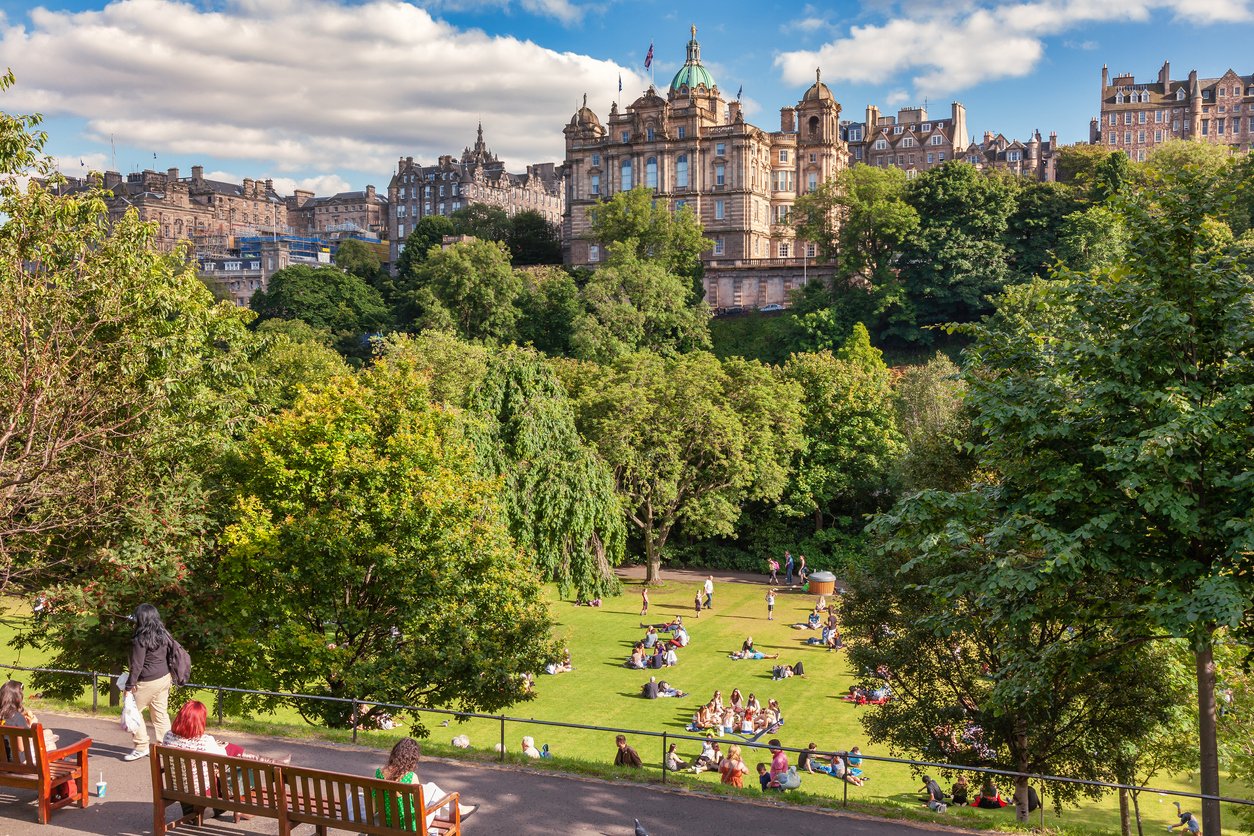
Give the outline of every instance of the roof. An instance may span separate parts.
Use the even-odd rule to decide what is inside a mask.
[[[685,64],[681,67],[672,80],[670,87],[672,91],[678,92],[686,88],[690,90],[703,86],[712,90],[716,85],[712,76],[701,63],[699,43],[696,39],[696,29],[695,24],[691,30],[692,36],[687,46],[687,55]]]
[[[803,97],[803,102],[828,101],[835,101],[834,96],[826,85],[821,82],[821,77],[820,70],[816,68],[816,81],[806,92]]]

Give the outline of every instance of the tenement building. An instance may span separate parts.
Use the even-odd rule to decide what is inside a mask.
[[[966,161],[980,170],[998,170],[1043,181],[1055,181],[1057,177],[1057,157],[1059,146],[1056,132],[1052,132],[1048,140],[1044,140],[1038,130],[1026,141],[1008,139],[1003,135],[985,131],[982,143],[972,143],[965,148],[955,148],[955,158]]]
[[[293,233],[299,235],[321,235],[340,232],[363,232],[381,236],[386,234],[388,222],[387,199],[377,193],[374,185],[367,185],[364,191],[343,192],[327,197],[316,197],[312,191],[296,190],[292,196],[287,198],[288,216]]]
[[[529,210],[538,212],[554,225],[560,224],[563,215],[564,195],[559,173],[555,163],[541,163],[527,166],[524,174],[512,174],[506,171],[504,163],[487,148],[480,123],[475,145],[464,149],[459,159],[449,155],[441,156],[435,165],[423,166],[411,157],[401,158],[388,188],[390,259],[395,264],[406,238],[421,218],[430,215],[448,215],[472,203],[484,204],[502,209],[511,216]]]
[[[910,177],[956,158],[956,149],[965,149],[969,143],[965,108],[961,103],[953,102],[948,118],[931,119],[925,106],[900,109],[895,117],[882,115],[877,106],[867,105],[864,122],[846,122],[841,126],[853,162],[882,167],[892,166],[905,170]]]
[[[643,186],[673,211],[693,211],[712,245],[704,255],[706,299],[715,308],[754,307],[787,301],[787,292],[803,283],[815,253],[814,244],[797,241],[788,217],[794,200],[848,166],[848,150],[840,135],[840,105],[818,77],[796,106],[782,107],[779,130],[770,131],[745,122],[739,101],[726,102],[712,76],[702,63],[694,25],[685,61],[663,94],[652,86],[622,110],[614,102],[604,123],[584,102],[565,127],[566,206],[562,232],[564,259],[570,265],[597,266],[607,258],[603,243],[592,238],[588,210],[617,192]]]
[[[1240,75],[1230,69],[1219,78],[1200,78],[1194,69],[1185,80],[1171,79],[1169,62],[1164,62],[1155,81],[1137,81],[1130,73],[1111,77],[1105,65],[1101,72],[1100,116],[1090,122],[1090,141],[1110,149],[1124,151],[1132,160],[1143,161],[1155,147],[1173,139],[1187,139],[1231,146],[1235,150],[1249,152],[1254,145],[1254,75]]]

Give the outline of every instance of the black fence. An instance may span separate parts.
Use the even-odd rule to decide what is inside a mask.
[[[224,686],[188,683],[185,688],[215,693],[215,720],[220,726],[225,722],[224,709],[225,697],[229,694],[270,698],[291,704],[303,701],[332,702],[351,706],[352,738],[356,743],[360,729],[358,722],[363,707],[380,708],[410,713],[441,715],[463,719],[487,720],[499,724],[499,759],[504,762],[506,751],[506,725],[511,723],[529,726],[550,727],[660,739],[662,755],[661,782],[667,783],[666,753],[671,743],[681,741],[706,742],[706,735],[643,730],[459,711],[327,696],[243,689]],[[1113,790],[1128,790],[1254,807],[1254,800],[1167,789],[1042,774],[1031,774],[1005,770],[859,753],[856,757],[868,762],[903,764],[914,768],[969,773],[1017,779],[1023,777],[1040,785],[1042,828],[1044,824],[1044,791],[1048,784],[1069,784]],[[3,670],[86,677],[91,679],[91,701],[93,714],[98,711],[102,679],[108,688],[117,677],[107,673],[8,665],[0,665]],[[794,753],[809,752],[810,756],[827,756],[838,754],[847,759],[849,752],[841,750],[812,750],[787,747],[776,747]],[[766,743],[737,740],[736,744],[744,748],[766,750],[772,748]],[[842,781],[842,806],[848,806],[848,781]]]

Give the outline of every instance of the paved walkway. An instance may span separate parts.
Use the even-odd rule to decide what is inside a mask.
[[[618,784],[550,773],[431,759],[423,764],[422,775],[445,789],[460,791],[465,803],[481,807],[464,825],[468,836],[564,834],[576,836],[633,836],[635,818],[639,818],[651,836],[772,836],[805,836],[835,833],[881,836],[959,831],[771,805],[764,802],[736,801],[632,784]],[[0,836],[70,836],[74,834],[101,834],[105,836],[139,836],[152,833],[150,766],[148,759],[126,764],[120,758],[131,749],[129,736],[114,721],[82,716],[45,715],[42,719],[68,744],[88,734],[94,740],[90,756],[93,789],[102,772],[108,786],[105,799],[92,798],[87,810],[72,807],[53,812],[49,827],[37,826],[32,793],[0,788]],[[380,751],[361,747],[260,738],[231,734],[230,739],[257,753],[272,755],[291,752],[294,763],[356,774],[372,774],[383,758]],[[212,820],[202,829],[187,832],[231,836],[277,833],[274,823],[257,820],[237,824]],[[303,827],[297,832],[312,833],[312,828]]]

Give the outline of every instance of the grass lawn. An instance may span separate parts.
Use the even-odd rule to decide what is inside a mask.
[[[735,686],[764,703],[773,696],[780,702],[786,722],[777,735],[786,747],[804,747],[813,740],[822,749],[846,749],[859,745],[867,755],[890,753],[866,742],[859,719],[869,710],[839,700],[854,681],[845,654],[803,644],[815,632],[791,629],[791,623],[803,621],[816,598],[783,590],[777,596],[775,621],[767,622],[763,583],[716,579],[715,608],[693,618],[692,599],[704,576],[694,572],[673,572],[663,587],[651,588],[648,622],[661,622],[682,613],[693,643],[679,652],[679,666],[655,673],[689,694],[686,698],[646,700],[638,695],[650,672],[627,669],[622,664],[641,631],[639,581],[629,581],[624,596],[606,600],[601,608],[580,607],[553,599],[554,634],[569,645],[575,668],[571,673],[537,677],[536,698],[509,709],[509,716],[682,734],[694,711],[717,687],[726,698]],[[530,735],[553,750],[553,767],[592,772],[610,766],[615,752],[613,733],[506,723],[505,740],[510,752],[518,752],[521,736]],[[849,800],[919,810],[919,782],[905,765],[865,762],[863,768],[870,779],[864,788],[849,786]],[[500,723],[486,720],[454,721],[449,728],[441,728],[439,716],[428,715],[429,751],[465,757],[488,757],[500,739]],[[1046,792],[1046,826],[1080,832],[1118,832],[1117,799],[1113,796],[1055,815]],[[287,733],[303,735],[313,732],[292,711],[229,724],[253,732]],[[1147,830],[1174,822],[1174,808],[1166,796],[1143,795],[1141,805]],[[1013,823],[1013,809],[997,811],[949,811],[951,823]],[[823,775],[805,776],[802,789],[808,794],[839,802],[843,783]],[[662,739],[640,736],[630,739],[655,778],[663,757]],[[750,634],[761,652],[781,654],[779,661],[734,661],[727,657]],[[807,677],[771,681],[772,665],[804,661]],[[1196,789],[1196,782],[1186,776],[1157,778],[1153,785],[1173,789]],[[400,731],[362,733],[363,742],[387,747]],[[456,734],[469,735],[472,750],[459,753],[448,745]],[[745,783],[755,778],[753,766],[769,757],[746,748],[743,755],[752,770]],[[679,751],[685,760],[692,760],[700,750],[699,743],[680,741]],[[718,775],[708,773],[683,780],[717,788]],[[44,661],[28,651],[9,662],[32,666]],[[1227,793],[1248,798],[1248,787],[1225,787]],[[0,625],[0,638],[11,636],[12,625]],[[729,735],[721,740],[723,750],[739,739]],[[343,740],[347,733],[333,732],[326,736]]]

